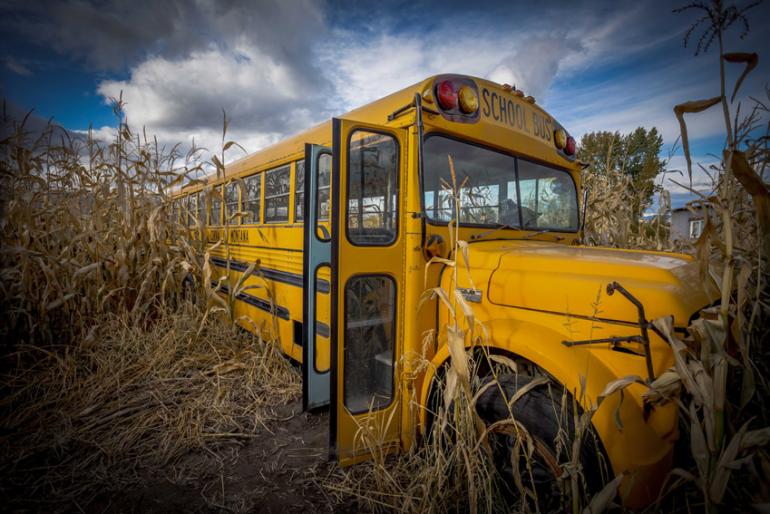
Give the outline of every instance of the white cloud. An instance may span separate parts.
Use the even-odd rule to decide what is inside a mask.
[[[28,77],[32,76],[32,71],[26,65],[19,61],[15,58],[11,56],[6,56],[4,60],[4,64],[7,69],[12,72],[16,74],[21,76]]]
[[[335,112],[343,112],[380,98],[422,80],[431,75],[442,73],[458,73],[486,78],[501,83],[508,83],[537,97],[545,94],[559,70],[561,63],[583,50],[578,41],[561,34],[554,33],[530,34],[510,34],[503,32],[489,32],[483,33],[447,26],[435,31],[417,36],[391,34],[386,31],[369,38],[362,38],[347,31],[335,31],[333,38],[320,47],[320,56],[335,91],[337,103],[341,106]]]
[[[152,0],[40,0],[33,2],[22,0],[6,0],[7,6],[0,7],[0,14],[11,13],[0,18],[0,28],[19,33],[39,43],[46,43],[62,54],[80,59],[101,70],[120,71],[141,61],[151,54],[160,55],[173,59],[185,57],[189,52],[206,48],[213,42],[226,48],[233,39],[245,38],[268,53],[292,64],[306,64],[305,56],[312,41],[325,31],[322,5],[312,0],[263,0],[257,3],[246,0],[167,0],[160,2]]]
[[[711,167],[718,166],[720,162],[715,156],[709,155],[691,156],[692,166],[692,186],[688,175],[686,161],[684,155],[676,155],[671,157],[666,168],[667,172],[664,177],[661,173],[656,179],[657,184],[662,184],[664,188],[674,193],[689,193],[691,188],[696,191],[708,193],[713,190],[718,173],[718,170]]]
[[[216,149],[221,144],[223,108],[232,122],[228,139],[234,139],[251,151],[273,142],[282,135],[310,125],[318,120],[313,118],[311,106],[318,101],[315,85],[302,80],[287,66],[244,40],[230,51],[214,47],[192,52],[187,57],[178,59],[155,57],[145,61],[133,69],[129,79],[121,81],[103,81],[97,90],[105,99],[123,97],[126,119],[133,127],[146,127],[148,133],[156,134],[164,141],[190,141],[193,137],[197,144]]]
[[[116,141],[117,133],[117,129],[109,126],[102,126],[102,127],[90,129],[91,136],[94,140],[104,144],[110,144]],[[87,130],[74,130],[73,133],[87,137],[90,132]]]
[[[668,145],[680,134],[672,109],[677,102],[706,97],[715,86],[711,72],[715,60],[654,57],[662,64],[656,68],[633,65],[681,37],[682,19],[669,15],[650,15],[649,6],[607,3],[602,7],[577,2],[567,13],[563,7],[547,5],[536,11],[518,12],[510,8],[493,23],[468,13],[438,18],[429,26],[420,23],[415,29],[390,18],[370,15],[367,23],[328,27],[320,5],[303,0],[301,4],[272,2],[255,11],[250,4],[235,2],[224,7],[208,0],[199,0],[193,9],[179,13],[165,34],[165,22],[151,22],[145,31],[135,27],[125,33],[125,41],[144,41],[155,54],[136,59],[126,80],[102,81],[98,92],[106,99],[123,91],[127,120],[135,127],[144,126],[167,142],[192,140],[214,149],[221,143],[221,108],[232,118],[230,137],[253,151],[318,122],[384,96],[436,73],[462,73],[510,83],[534,96],[576,136],[595,130],[631,131],[638,126],[657,127]],[[688,117],[691,141],[721,134],[722,116],[717,108]],[[112,14],[104,23],[114,28],[126,26]],[[91,60],[103,60],[110,56],[89,53]],[[174,2],[163,9],[179,9]]]
[[[578,40],[552,34],[538,36],[529,40],[527,45],[516,49],[502,60],[489,74],[490,79],[499,83],[505,83],[513,85],[538,99],[543,96],[557,74],[562,63],[570,60],[572,56],[583,51],[583,48]]]

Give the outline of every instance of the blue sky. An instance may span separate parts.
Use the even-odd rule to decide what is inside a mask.
[[[123,92],[128,123],[156,134],[163,143],[195,141],[215,149],[221,137],[221,109],[231,117],[231,136],[251,152],[304,128],[413,83],[433,73],[463,73],[510,83],[531,94],[576,136],[595,130],[629,131],[638,126],[657,127],[664,137],[666,155],[680,131],[672,110],[676,103],[718,95],[716,47],[697,57],[682,45],[684,32],[700,13],[672,14],[677,2],[596,1],[588,2],[381,1],[371,2],[288,0],[282,2],[102,0],[97,4],[84,0],[8,1],[0,5],[0,92],[13,112],[34,108],[38,117],[52,118],[69,130],[85,130],[91,124],[100,136],[110,138],[116,124],[108,99]],[[749,11],[751,33],[741,41],[738,26],[727,34],[727,50],[760,52],[760,64],[743,86],[738,99],[747,105],[750,96],[763,97],[770,72],[770,11],[770,1]],[[694,160],[708,166],[722,150],[721,113],[716,109],[691,119],[691,144]],[[681,151],[670,159],[671,168],[685,169]],[[693,182],[700,189],[708,187],[706,176],[697,172]],[[737,77],[740,67],[729,67],[730,83]],[[668,182],[674,194],[683,190]]]

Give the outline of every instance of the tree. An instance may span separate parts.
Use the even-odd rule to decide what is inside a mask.
[[[658,157],[663,144],[662,138],[655,127],[649,130],[639,127],[629,134],[614,133],[605,131],[588,133],[582,137],[578,151],[578,159],[590,165],[585,174],[594,174],[607,175],[612,172],[618,172],[629,177],[631,205],[631,211],[633,215],[632,223],[636,226],[643,212],[649,205],[656,188],[655,177],[664,170],[665,162]]]

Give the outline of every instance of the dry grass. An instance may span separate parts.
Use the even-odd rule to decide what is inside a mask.
[[[690,338],[684,342],[668,337],[677,358],[676,367],[670,372],[667,390],[681,385],[682,423],[693,463],[681,463],[672,478],[673,486],[691,482],[697,490],[696,499],[708,513],[734,506],[741,511],[750,504],[768,504],[770,493],[766,480],[770,460],[766,448],[770,440],[770,419],[767,400],[770,389],[766,376],[770,347],[770,190],[767,185],[768,158],[770,89],[766,89],[766,100],[752,99],[749,108],[734,100],[744,79],[756,65],[758,55],[728,53],[725,49],[725,31],[736,22],[749,26],[746,11],[717,2],[709,5],[693,4],[680,10],[707,13],[705,30],[697,50],[707,50],[710,43],[716,41],[719,53],[718,83],[721,94],[710,99],[686,102],[673,108],[681,125],[683,146],[689,167],[690,162],[685,113],[691,116],[713,107],[721,107],[724,115],[725,142],[721,164],[714,169],[714,194],[700,196],[695,203],[714,212],[696,246],[705,286],[716,287],[721,297],[718,306],[703,310],[701,318],[690,325]],[[744,65],[744,71],[732,87],[726,81],[725,67],[731,64]],[[702,19],[691,26],[688,37],[699,28]],[[666,320],[657,320],[659,326],[666,327]]]
[[[671,319],[656,320],[656,325],[667,335],[676,357],[676,366],[656,380],[647,395],[649,401],[679,401],[682,433],[680,457],[659,502],[651,509],[689,510],[694,506],[708,511],[744,511],[750,505],[768,505],[770,490],[766,479],[770,464],[767,446],[770,441],[770,383],[767,379],[770,348],[770,192],[768,186],[770,89],[765,88],[765,99],[752,98],[747,106],[734,100],[744,80],[757,64],[757,54],[726,52],[725,33],[733,24],[749,28],[749,14],[735,6],[715,3],[692,3],[675,12],[696,12],[700,19],[689,28],[685,44],[703,24],[703,35],[698,39],[697,52],[704,51],[714,42],[720,57],[715,83],[720,93],[712,98],[686,102],[673,108],[681,127],[682,145],[691,175],[687,124],[697,122],[697,114],[709,108],[723,108],[725,141],[721,164],[705,171],[712,177],[712,193],[696,192],[691,207],[709,210],[704,232],[692,246],[680,249],[693,253],[700,262],[702,285],[720,294],[718,305],[703,310],[688,329],[689,335],[682,340],[671,331]],[[600,220],[610,220],[599,224],[600,240],[621,241],[621,245],[666,248],[665,241],[653,241],[647,245],[641,237],[626,239],[616,233],[631,221],[623,218],[622,209],[610,203],[598,213]],[[725,66],[743,65],[743,72],[733,85],[726,82]],[[678,181],[681,186],[687,187],[687,181]]]
[[[212,319],[199,328],[195,321],[202,317],[191,308],[165,314],[148,329],[129,324],[120,315],[103,319],[93,338],[65,348],[21,345],[5,359],[10,370],[2,376],[8,394],[2,404],[4,433],[0,443],[6,487],[26,491],[27,497],[85,502],[105,487],[117,490],[137,480],[141,474],[171,464],[191,450],[217,451],[223,445],[248,439],[262,426],[265,408],[296,398],[300,390],[300,377],[277,349],[246,332]]]
[[[215,455],[220,447],[248,439],[262,426],[265,407],[284,403],[300,394],[300,375],[273,345],[235,326],[226,301],[217,298],[209,280],[227,282],[213,275],[203,248],[174,220],[166,190],[201,169],[196,149],[182,157],[134,134],[122,123],[116,140],[107,146],[89,138],[76,138],[50,125],[43,133],[26,133],[23,123],[5,119],[0,146],[0,177],[3,193],[0,226],[0,302],[3,312],[1,365],[3,399],[0,403],[3,494],[15,506],[37,501],[63,505],[87,505],[96,494],[117,490],[195,449]]]
[[[608,164],[606,173],[594,173],[590,167],[584,170],[581,178],[583,187],[587,190],[587,217],[584,227],[583,244],[612,247],[660,250],[674,251],[673,244],[669,239],[669,224],[667,218],[671,207],[670,194],[663,186],[666,176],[664,172],[660,182],[655,187],[658,198],[658,210],[652,218],[636,220],[633,206],[640,205],[644,210],[650,207],[644,193],[635,190],[632,177],[621,170],[608,165],[616,160],[613,156],[613,145],[609,145],[606,160]],[[669,162],[671,157],[678,147],[675,145],[665,163]]]

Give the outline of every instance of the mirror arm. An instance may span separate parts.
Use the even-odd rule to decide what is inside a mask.
[[[589,189],[585,187],[583,189],[582,201],[580,233],[580,236],[583,244],[585,244],[585,237],[584,233],[586,224],[587,204]]]

